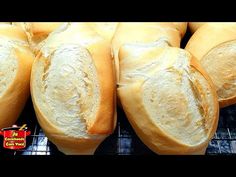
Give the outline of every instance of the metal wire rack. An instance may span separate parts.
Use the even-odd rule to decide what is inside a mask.
[[[137,136],[128,122],[123,111],[118,108],[118,121],[116,129],[113,134],[104,141],[98,148],[95,153],[95,155],[145,155],[143,154],[151,155],[155,154],[145,146]],[[18,150],[16,151],[3,149],[0,144],[0,154],[19,155],[64,155],[59,151],[58,151],[55,145],[51,143],[48,139],[44,134],[41,128],[37,122],[34,114],[32,105],[31,101],[29,101],[18,122],[19,126],[23,123],[28,123],[30,129],[32,133],[27,139],[27,145],[25,149]],[[206,154],[210,155],[213,154],[236,154],[236,105],[229,107],[220,110],[220,118],[217,131],[214,137],[210,143],[207,149]],[[0,141],[2,145],[2,137]],[[29,110],[33,110],[29,113]]]
[[[106,139],[96,150],[95,155],[142,155],[146,154],[151,155],[155,154],[145,146],[137,136],[132,128],[128,122],[126,117],[123,111],[118,108],[118,120],[116,129],[113,134]],[[52,144],[44,134],[41,128],[37,122],[32,104],[30,97],[25,108],[22,113],[17,123],[18,125],[27,124],[32,133],[27,139],[27,145],[25,149],[15,151],[3,149],[2,145],[2,137],[0,137],[0,154],[19,155],[64,155],[57,150],[56,146]],[[206,154],[210,155],[215,154],[236,154],[236,105],[235,105],[220,110],[220,115],[217,132],[215,134],[207,149]],[[183,49],[191,35],[190,31],[188,29],[187,32],[183,40],[182,41],[181,46]]]

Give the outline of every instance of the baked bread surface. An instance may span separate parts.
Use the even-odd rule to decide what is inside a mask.
[[[26,35],[20,28],[13,26],[9,24],[1,24],[0,27],[0,128],[3,128],[11,126],[15,123],[19,116],[29,96],[30,92],[30,78],[31,68],[34,58],[32,53],[29,48]]]
[[[170,47],[165,43],[139,44],[127,44],[121,47],[119,54],[120,62],[120,81],[118,90],[118,94],[125,112],[129,121],[137,134],[140,138],[150,149],[159,154],[204,154],[209,142],[213,136],[217,128],[219,109],[216,92],[212,82],[208,75],[202,68],[190,53],[182,49]]]
[[[90,27],[86,24],[82,23],[65,23],[62,27],[52,33],[46,40],[41,50],[34,63],[32,71],[31,90],[32,97],[38,120],[45,133],[53,143],[55,143],[59,150],[66,154],[93,154],[98,146],[107,136],[113,132],[114,128],[114,122],[116,117],[115,106],[115,83],[110,52],[110,46],[108,42],[101,37]]]

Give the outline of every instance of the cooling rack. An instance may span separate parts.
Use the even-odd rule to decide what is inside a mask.
[[[145,146],[137,136],[130,125],[122,109],[118,108],[118,119],[117,126],[113,134],[106,139],[98,148],[95,153],[95,155],[154,155],[154,153]],[[27,123],[29,128],[31,131],[31,135],[27,139],[27,145],[25,149],[17,150],[9,150],[3,149],[2,145],[2,136],[0,139],[0,154],[15,155],[64,155],[59,151],[58,151],[55,145],[49,141],[47,137],[44,134],[36,119],[31,101],[29,100],[17,123],[18,125],[22,125],[23,123]],[[236,105],[221,109],[220,117],[217,131],[214,136],[207,149],[206,154],[210,155],[217,154],[236,154]]]
[[[156,155],[144,145],[134,132],[127,119],[123,111],[118,106],[118,119],[116,128],[113,134],[106,139],[96,150],[95,155]],[[2,145],[2,137],[0,137],[0,154],[17,155],[64,155],[57,150],[56,146],[52,144],[44,134],[41,128],[37,122],[30,97],[17,123],[19,125],[27,124],[32,133],[27,139],[27,145],[25,149],[15,151],[3,149]],[[236,154],[236,105],[233,105],[220,110],[220,115],[217,132],[215,133],[214,137],[209,144],[206,153],[207,155],[222,154]],[[181,43],[181,48],[184,48],[187,42],[191,35],[190,31],[187,30],[186,34]]]

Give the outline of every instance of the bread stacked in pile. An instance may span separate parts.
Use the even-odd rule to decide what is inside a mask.
[[[29,95],[29,84],[32,99],[37,118],[46,135],[58,148],[62,152],[66,154],[93,154],[101,142],[114,131],[116,123],[116,95],[130,123],[141,140],[152,150],[158,154],[204,154],[208,145],[216,130],[219,117],[219,106],[224,107],[236,103],[236,28],[236,23],[188,23],[193,34],[184,50],[180,48],[180,43],[186,32],[187,23],[183,22],[174,23],[154,22],[152,23],[22,23],[0,24],[0,34],[1,40],[0,47],[1,53],[0,60],[1,64],[0,69],[0,128],[13,125],[19,115]]]

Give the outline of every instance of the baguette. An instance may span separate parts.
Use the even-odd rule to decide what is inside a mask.
[[[34,56],[29,48],[26,35],[20,28],[13,26],[9,24],[0,24],[0,39],[1,37],[0,44],[0,129],[11,126],[15,123],[24,107],[25,104],[29,96],[30,92],[30,78],[31,68],[34,58]]]
[[[205,24],[209,23],[207,22],[189,22],[188,25],[189,28],[191,33],[193,34],[194,33],[202,26]]]
[[[156,23],[152,22],[154,23],[119,23],[119,24],[116,31],[112,41],[112,53],[115,61],[117,82],[119,82],[119,60],[118,55],[119,49],[123,44],[133,42],[140,42],[145,43],[154,42],[160,39],[165,40],[172,46],[179,47],[180,47],[181,35],[182,33],[183,35],[183,28],[177,27],[175,24],[171,23]]]
[[[88,25],[84,23],[65,23],[60,27],[49,35],[39,53],[32,67],[31,92],[33,103],[38,121],[49,140],[53,142],[62,153],[69,154],[93,154],[100,143],[109,135],[114,131],[114,123],[116,118],[115,99],[115,87],[114,74],[112,68],[112,61],[109,42],[104,39],[100,36]]]
[[[209,23],[204,25],[192,35],[187,44],[185,48],[187,50],[191,52],[197,59],[201,60],[202,57],[211,49],[217,45],[227,41],[232,40],[236,38],[236,23]]]
[[[216,130],[219,116],[219,109],[216,92],[211,80],[191,54],[185,50],[174,47],[170,47],[164,42],[156,42],[158,43],[142,44],[132,43],[123,45],[120,49],[119,53],[120,65],[120,81],[118,91],[118,95],[128,119],[136,133],[145,144],[153,151],[159,154],[204,154],[208,145]]]
[[[180,32],[182,38],[183,38],[187,30],[187,24],[189,23],[185,22],[173,22],[173,23]]]
[[[119,23],[115,22],[91,22],[87,24],[89,25],[101,36],[105,39],[109,41],[110,43],[114,35],[116,30]]]
[[[30,46],[36,56],[37,54],[37,53],[40,49],[42,45],[42,43],[41,42],[46,39],[51,32],[52,32],[62,24],[62,22],[13,22],[13,26],[14,25],[21,27],[24,30],[27,35]]]
[[[187,50],[195,56],[200,62],[211,78],[217,90],[220,107],[225,107],[236,103],[236,86],[235,88],[236,82],[236,70],[235,66],[236,62],[235,51],[236,29],[236,23],[210,23],[203,26],[196,31],[190,39],[185,48]]]
[[[219,103],[221,108],[232,105],[236,103],[236,40],[231,41],[225,42],[219,45],[218,45],[212,49],[205,55],[203,57],[201,61],[202,65],[209,74],[217,90],[218,98]]]

